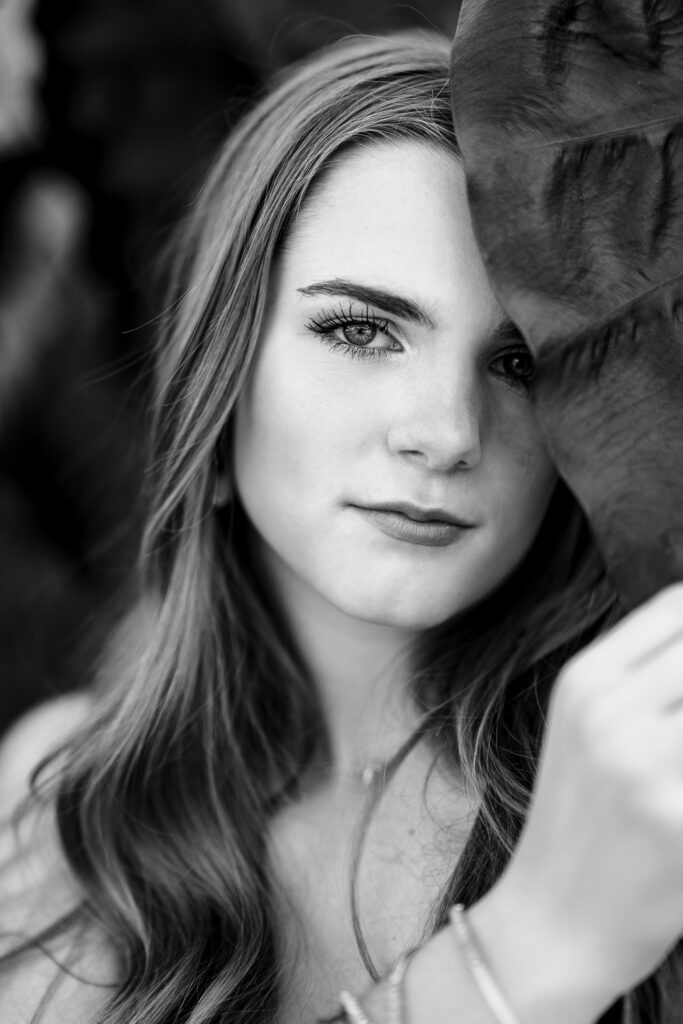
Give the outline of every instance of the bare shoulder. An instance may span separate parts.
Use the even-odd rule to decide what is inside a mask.
[[[0,814],[0,1021],[4,1024],[28,1024],[35,1019],[42,1024],[90,1024],[109,999],[117,974],[116,958],[109,944],[92,926],[78,925],[31,946],[30,941],[51,925],[80,906],[83,894],[61,851],[51,806],[32,805],[20,820],[14,821],[12,807],[25,796],[26,781],[34,765],[72,730],[82,722],[90,708],[74,698],[67,703],[44,705],[18,723],[0,748],[0,765],[4,805]],[[7,955],[27,941],[30,947],[16,955]]]
[[[4,816],[28,791],[28,781],[34,768],[54,748],[66,739],[70,733],[86,721],[92,710],[93,698],[86,691],[64,695],[39,705],[26,713],[9,729],[0,742],[0,816]]]
[[[1,1024],[28,1024],[38,1020],[43,1024],[91,1024],[112,995],[118,973],[115,954],[105,938],[85,922],[12,956],[8,954],[78,907],[82,900],[82,893],[61,852],[47,807],[23,818],[18,828],[6,821],[1,825],[0,884],[0,1017]]]
[[[50,951],[55,960],[41,952],[26,953],[14,964],[10,963],[0,970],[0,1018],[4,1024],[65,1024],[91,1024],[106,1005],[113,988],[98,979],[102,973],[98,964],[92,971],[83,960],[71,955],[67,944],[63,943],[61,948]]]

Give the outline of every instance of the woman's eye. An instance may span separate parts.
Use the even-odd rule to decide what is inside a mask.
[[[378,326],[367,322],[358,322],[344,325],[340,330],[345,340],[349,343],[365,347],[374,341],[378,332]]]
[[[382,357],[401,350],[403,346],[391,335],[389,321],[378,318],[370,312],[363,316],[353,315],[349,312],[337,314],[326,315],[318,319],[311,319],[306,326],[334,351],[341,351],[353,357]]]
[[[522,386],[528,386],[533,376],[535,367],[533,358],[528,349],[518,349],[505,352],[496,357],[490,365],[498,375]]]

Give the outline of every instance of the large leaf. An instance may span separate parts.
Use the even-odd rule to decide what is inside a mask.
[[[538,362],[533,394],[542,427],[560,471],[586,510],[610,573],[628,606],[639,602],[670,581],[683,578],[683,0],[464,0],[454,44],[452,69],[454,118],[467,172],[469,200],[479,246],[500,301],[524,335]]]

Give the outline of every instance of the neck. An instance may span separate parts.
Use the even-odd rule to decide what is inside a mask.
[[[300,653],[317,685],[330,739],[332,769],[338,773],[361,772],[371,764],[387,761],[411,735],[420,717],[410,698],[408,686],[412,650],[416,634],[410,631],[376,624],[347,615],[333,606],[278,560],[276,565],[271,555],[267,560],[271,576],[275,581],[287,619]]]

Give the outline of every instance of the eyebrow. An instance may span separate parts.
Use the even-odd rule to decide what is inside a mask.
[[[519,327],[505,314],[499,323],[494,329],[492,333],[492,339],[495,341],[518,340],[524,340],[524,337]]]
[[[390,314],[433,330],[437,327],[431,316],[416,303],[409,299],[384,290],[339,278],[317,282],[296,290],[304,296],[321,295],[342,295],[370,305],[379,306]],[[492,340],[499,341],[524,339],[522,333],[515,323],[505,314],[492,333]]]
[[[406,298],[384,290],[343,279],[337,278],[331,280],[316,282],[310,285],[296,289],[303,295],[342,295],[366,304],[377,306],[394,316],[420,325],[430,329],[435,329],[436,325],[432,318],[416,303]]]

